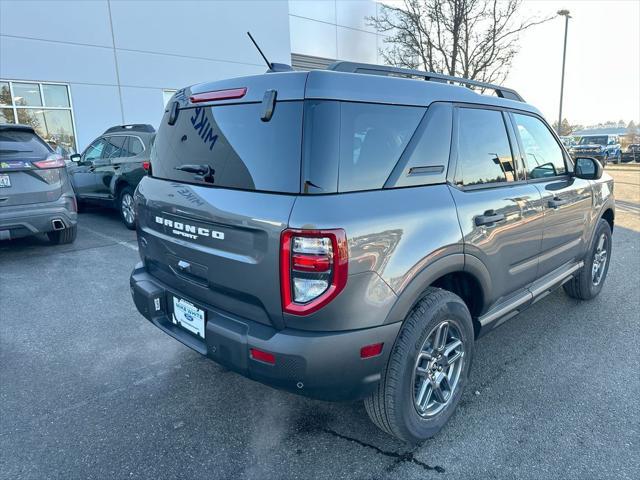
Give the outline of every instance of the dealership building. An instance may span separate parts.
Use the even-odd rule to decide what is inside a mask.
[[[176,89],[191,84],[225,78],[263,73],[267,67],[246,34],[247,30],[253,34],[270,61],[291,64],[298,69],[321,68],[336,59],[377,63],[384,37],[368,24],[367,18],[379,14],[381,6],[373,0],[277,1],[140,1],[126,0],[61,1],[0,0],[0,123],[27,123],[33,125],[44,138],[55,141],[67,150],[82,150],[97,136],[115,124],[148,123],[157,127],[167,101]]]

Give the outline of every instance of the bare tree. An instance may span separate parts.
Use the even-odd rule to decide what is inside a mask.
[[[495,83],[503,81],[518,50],[518,37],[521,32],[553,18],[519,18],[518,11],[523,0],[405,0],[402,7],[382,4],[381,16],[368,18],[369,24],[388,35],[384,41],[387,47],[380,52],[385,62],[391,65],[429,71]]]

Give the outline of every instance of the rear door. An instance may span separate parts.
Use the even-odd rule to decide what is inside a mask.
[[[504,113],[493,109],[459,107],[454,113],[454,136],[452,153],[455,164],[450,190],[454,198],[463,235],[465,253],[478,258],[489,271],[493,286],[486,303],[488,307],[524,288],[536,278],[537,261],[542,235],[541,195],[535,186],[527,184],[519,172],[520,168],[514,153],[517,149]]]
[[[128,137],[124,135],[112,135],[105,138],[107,142],[105,146],[100,159],[94,161],[94,168],[93,172],[94,176],[95,188],[94,192],[95,196],[106,200],[112,198],[112,188],[113,178],[116,172],[121,168],[121,164],[123,160],[123,150],[127,141]]]
[[[567,156],[549,127],[539,118],[533,115],[513,112],[511,116],[518,134],[518,140],[523,154],[529,183],[540,191],[544,213],[544,227],[538,272],[538,278],[567,263],[580,258],[587,248],[589,216],[592,206],[592,189],[590,181],[577,178],[569,174]]]
[[[53,152],[49,146],[29,128],[6,126],[2,125],[0,129],[0,208],[5,207],[45,202],[55,200],[61,196],[62,180],[59,169],[40,170],[32,163],[44,160]]]
[[[264,108],[260,101],[254,101],[230,105],[217,103],[195,104],[184,102],[173,125],[169,124],[170,112],[166,113],[158,130],[151,154],[151,176],[144,177],[138,187],[138,231],[141,255],[150,274],[162,281],[175,295],[199,305],[215,308],[263,323],[282,326],[279,278],[280,235],[287,225],[291,209],[300,190],[300,170],[303,100],[277,101],[270,120],[262,120]],[[261,101],[266,89],[255,86],[250,88]],[[277,87],[278,78],[260,78]],[[195,172],[193,166],[209,169],[207,174]],[[167,299],[170,309],[172,299]]]

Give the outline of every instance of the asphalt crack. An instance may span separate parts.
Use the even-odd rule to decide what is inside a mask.
[[[321,431],[336,437],[373,450],[377,453],[393,459],[395,461],[389,466],[387,470],[393,470],[395,466],[401,463],[412,463],[421,467],[425,470],[432,471],[439,473],[445,473],[445,469],[439,465],[432,466],[415,458],[414,452],[408,452],[402,453],[384,450],[374,445],[362,441],[339,433],[329,428],[325,428]]]

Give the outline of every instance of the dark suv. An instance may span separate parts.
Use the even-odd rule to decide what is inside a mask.
[[[151,146],[155,137],[155,130],[151,125],[136,124],[111,127],[88,146],[82,154],[73,154],[70,158],[73,163],[68,167],[75,192],[79,201],[97,203],[117,208],[124,224],[130,229],[135,229],[136,220],[133,205],[133,193],[138,183],[148,172],[150,163],[149,158]]]
[[[158,328],[200,353],[249,378],[296,393],[326,400],[364,399],[369,416],[382,430],[413,443],[434,435],[452,415],[468,378],[476,339],[562,286],[571,297],[590,300],[601,292],[609,264],[614,213],[613,183],[594,158],[578,158],[574,163],[540,113],[511,90],[493,85],[416,71],[341,62],[326,71],[274,73],[197,85],[177,92],[163,117],[151,156],[152,174],[141,181],[136,192],[140,261],[129,279],[136,308]],[[494,90],[497,96],[484,95],[450,82]]]
[[[63,158],[54,152],[48,144],[38,136],[31,126],[11,124],[0,124],[0,240],[5,240],[46,233],[50,242],[54,244],[72,243],[75,239],[77,231],[77,206],[73,191],[66,172]]]

